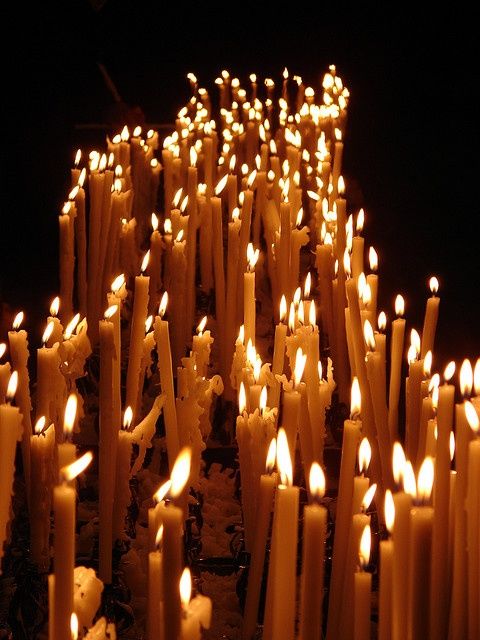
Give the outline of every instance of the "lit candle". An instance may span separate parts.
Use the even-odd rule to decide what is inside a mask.
[[[4,404],[5,400],[5,396],[7,389],[11,373],[11,367],[9,362],[0,365],[0,404]],[[0,359],[5,355],[7,348],[5,343],[0,343]]]
[[[199,594],[191,601],[191,590],[192,590],[190,569],[185,568],[182,574],[179,584],[179,588],[182,605],[181,640],[200,640],[202,636],[201,629],[210,629],[212,609],[211,599]]]
[[[163,319],[168,300],[168,295],[166,291],[162,297],[159,308],[159,315],[155,317],[154,332],[158,355],[158,365],[161,389],[165,396],[165,406],[164,410],[166,437],[169,467],[171,467],[179,451],[179,438],[178,434],[174,387],[173,383],[172,360],[170,345],[168,322]]]
[[[311,467],[309,478],[309,488],[313,503],[304,507],[304,515],[302,570],[300,601],[300,617],[299,638],[303,640],[319,640],[322,636],[322,606],[324,587],[324,564],[327,517],[327,509],[319,504],[325,492],[325,477],[323,471],[318,463],[314,462]]]
[[[251,640],[254,635],[256,628],[266,549],[270,526],[274,495],[277,482],[277,475],[272,473],[275,464],[276,450],[276,440],[272,438],[267,455],[265,473],[260,477],[258,506],[255,521],[255,535],[248,575],[248,586],[243,620],[242,635],[243,640]]]
[[[76,208],[74,202],[69,201],[64,204],[59,220],[59,235],[60,239],[59,256],[60,293],[63,304],[63,308],[66,319],[72,317],[74,280],[74,220],[76,216]]]
[[[192,352],[195,356],[195,361],[197,369],[197,375],[202,378],[206,378],[210,359],[211,346],[213,343],[210,330],[205,330],[207,320],[207,316],[204,317],[197,326],[197,335],[192,337]]]
[[[152,232],[150,238],[150,258],[148,266],[148,273],[150,278],[149,289],[149,309],[152,313],[158,307],[158,293],[162,285],[162,262],[163,242],[162,237],[158,229],[159,223],[158,216],[152,212],[151,217]]]
[[[336,534],[334,540],[328,614],[327,625],[327,638],[332,640],[338,636],[345,570],[346,558],[352,507],[353,479],[355,467],[356,453],[362,426],[360,419],[361,401],[360,390],[358,381],[355,377],[352,384],[350,418],[344,422],[344,427],[341,462],[339,480],[335,530]]]
[[[54,617],[55,640],[71,640],[70,629],[70,617],[74,607],[74,574],[75,552],[75,503],[76,493],[75,489],[67,484],[75,479],[78,474],[82,473],[90,463],[93,457],[91,451],[87,453],[73,463],[60,470],[60,484],[55,487],[53,493],[54,525],[55,529],[54,544],[54,595],[53,612],[50,608],[50,615]]]
[[[220,371],[223,379],[226,379],[225,373],[227,370],[225,360],[225,284],[223,237],[221,199],[217,197],[211,198],[212,216],[212,231],[213,235],[212,240],[213,260],[215,288],[215,307],[218,329],[218,343],[220,346]]]
[[[76,263],[77,275],[77,287],[78,307],[82,316],[87,316],[87,255],[86,232],[85,197],[85,191],[83,187],[86,176],[86,169],[83,167],[79,174],[78,181],[69,194],[69,199],[74,200],[77,214],[75,218]]]
[[[148,553],[148,601],[147,624],[147,636],[148,640],[163,640],[163,626],[161,617],[162,609],[162,582],[161,578],[162,574],[162,554],[160,550],[162,542],[163,530],[163,525],[159,526],[155,540],[155,550]]]
[[[378,285],[378,277],[377,273],[378,267],[378,255],[374,247],[369,247],[369,265],[372,272],[366,276],[366,281],[370,288],[371,298],[369,305],[369,313],[373,319],[376,319],[377,313]]]
[[[287,308],[285,295],[282,295],[280,306],[280,320],[275,329],[274,346],[272,365],[272,374],[275,376],[283,374],[285,353],[285,343],[287,331],[287,326],[285,322],[287,312]],[[280,396],[281,386],[277,379],[269,391],[269,406],[278,408]]]
[[[397,295],[395,302],[395,310],[397,317],[392,323],[391,356],[390,378],[389,391],[389,403],[388,422],[391,442],[395,441],[398,437],[398,404],[400,395],[401,375],[401,368],[403,356],[403,352],[405,329],[405,321],[402,317],[404,313],[404,300],[401,295]]]
[[[115,480],[115,496],[113,504],[112,540],[122,539],[124,535],[125,525],[125,520],[127,513],[127,509],[131,499],[130,486],[130,472],[132,452],[132,434],[129,430],[133,419],[131,408],[127,407],[124,414],[123,427],[118,433]]]
[[[409,543],[409,563],[407,635],[410,640],[423,640],[430,637],[429,632],[431,585],[432,531],[434,512],[433,508],[427,505],[432,491],[434,472],[433,458],[427,457],[421,465],[418,476],[416,505],[411,509]],[[447,547],[441,552],[447,555]],[[445,573],[440,579],[445,580]]]
[[[453,424],[454,400],[455,386],[448,383],[455,371],[455,365],[452,361],[446,368],[444,373],[445,383],[439,387],[439,393],[437,413],[437,426],[438,432],[435,461],[435,480],[433,526],[432,541],[432,555],[430,597],[430,631],[432,639],[446,636],[448,632],[449,600],[449,586],[446,579],[448,575],[448,533],[450,482],[450,434]]]
[[[266,602],[264,629],[264,640],[275,640],[279,638],[286,640],[293,640],[295,635],[296,578],[298,524],[299,498],[299,488],[293,485],[293,472],[286,433],[280,428],[277,439],[277,467],[279,471],[281,483],[277,490],[275,500],[272,540]]]
[[[421,358],[424,358],[427,352],[434,350],[434,343],[439,310],[440,298],[436,296],[439,287],[439,283],[437,278],[434,276],[430,279],[429,284],[432,295],[427,301],[422,336],[422,341]]]
[[[391,538],[380,541],[380,565],[379,588],[379,625],[378,636],[379,640],[390,640],[392,637],[392,605],[393,601],[392,590],[392,580],[394,544]],[[385,494],[384,509],[385,521],[388,534],[391,536],[393,531],[395,518],[395,506],[391,491],[387,490]]]
[[[47,326],[42,338],[42,342],[43,346],[37,350],[37,383],[36,406],[36,414],[38,417],[45,416],[47,420],[51,422],[56,420],[56,414],[55,407],[59,390],[58,385],[59,378],[63,379],[60,373],[60,357],[58,352],[59,344],[57,343],[51,347],[47,347],[46,344],[53,330],[54,325],[51,321]]]
[[[479,567],[480,561],[480,540],[478,524],[480,520],[480,441],[479,436],[480,424],[477,411],[471,402],[467,402],[465,408],[467,420],[476,438],[468,444],[468,466],[467,489],[465,499],[465,508],[467,516],[467,546],[468,568],[468,638],[478,638],[480,633],[480,614],[478,605],[480,597],[480,571]]]
[[[244,318],[245,338],[246,344],[250,339],[255,347],[255,337],[256,333],[255,329],[256,321],[255,298],[255,266],[258,260],[259,254],[259,250],[254,250],[253,245],[249,242],[247,250],[247,270],[244,274]]]
[[[149,250],[143,259],[141,269],[141,275],[135,277],[135,283],[134,301],[132,313],[129,352],[126,386],[126,404],[132,408],[134,421],[138,417],[139,407],[137,407],[139,394],[139,385],[141,364],[143,348],[143,340],[145,329],[145,323],[148,311],[149,289],[150,277],[143,275],[148,265],[150,254]]]
[[[0,450],[2,453],[2,461],[0,468],[0,561],[3,556],[4,551],[3,546],[7,536],[7,528],[10,517],[10,506],[13,489],[15,462],[16,443],[22,439],[22,417],[20,413],[19,408],[10,406],[16,392],[18,381],[18,374],[15,370],[11,375],[8,385],[6,395],[6,403],[0,405]]]
[[[370,560],[371,536],[370,525],[366,525],[361,536],[359,558],[360,570],[355,573],[354,580],[354,589],[355,593],[354,606],[354,640],[370,640],[371,636],[371,582],[372,576],[366,569]]]

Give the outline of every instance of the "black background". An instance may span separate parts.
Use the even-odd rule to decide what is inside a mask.
[[[391,319],[395,294],[401,291],[406,296],[409,325],[421,328],[428,278],[434,274],[440,278],[441,311],[439,320],[437,366],[448,358],[476,357],[480,352],[480,263],[477,254],[480,238],[478,195],[478,51],[475,19],[458,3],[452,11],[421,13],[416,5],[362,5],[353,11],[335,3],[293,3],[289,5],[236,3],[231,5],[129,2],[108,1],[99,8],[86,1],[51,4],[46,8],[17,7],[15,16],[3,20],[4,30],[13,40],[13,45],[2,44],[4,74],[0,252],[0,299],[14,310],[26,308],[33,337],[40,334],[50,299],[57,293],[57,215],[68,190],[70,166],[77,146],[89,149],[102,132],[77,127],[82,124],[108,122],[112,117],[112,100],[96,64],[103,61],[126,104],[141,107],[148,123],[169,123],[189,95],[185,74],[192,70],[210,89],[219,70],[226,68],[246,82],[249,72],[279,77],[285,65],[316,87],[328,64],[334,63],[351,92],[344,173],[348,184],[360,186],[366,211],[366,245],[373,244],[380,255],[380,300]]]

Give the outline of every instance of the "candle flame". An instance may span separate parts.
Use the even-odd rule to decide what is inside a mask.
[[[417,355],[420,354],[421,348],[421,340],[419,334],[417,330],[413,328],[411,331],[410,340],[411,345],[414,347]]]
[[[377,486],[376,482],[375,484],[371,485],[367,491],[366,492],[362,500],[362,509],[365,513],[368,510],[372,502],[376,492]]]
[[[410,461],[406,461],[404,466],[403,475],[403,484],[404,492],[410,495],[414,499],[416,499],[417,493],[417,488],[416,483],[415,476],[412,465]]]
[[[366,278],[364,272],[361,272],[358,278],[358,280],[357,285],[359,298],[363,301],[364,291],[365,288],[367,284],[366,282]]]
[[[125,277],[123,273],[119,275],[113,280],[113,281],[111,285],[111,290],[115,295],[119,290],[125,283]]]
[[[313,299],[310,303],[309,310],[309,322],[312,327],[316,326],[316,306],[314,301]]]
[[[371,324],[369,320],[365,320],[364,325],[364,336],[365,342],[369,350],[369,351],[373,352],[375,349],[375,341],[373,329]]]
[[[301,288],[299,287],[297,287],[294,293],[293,300],[295,307],[298,307],[299,304],[301,299]]]
[[[371,302],[372,298],[371,288],[369,283],[365,281],[365,286],[363,287],[362,296],[362,301],[365,307],[366,307],[367,309]]]
[[[434,276],[430,278],[429,282],[429,286],[430,290],[434,296],[438,291],[439,289],[439,283],[438,278]]]
[[[180,205],[180,210],[183,214],[184,213],[188,204],[189,198],[189,197],[187,194],[183,199]]]
[[[60,299],[57,295],[52,301],[51,305],[50,306],[50,315],[54,317],[56,317],[58,313],[60,305]]]
[[[470,397],[472,391],[473,383],[473,372],[472,368],[471,363],[468,359],[465,359],[462,364],[460,370],[460,387],[462,395],[465,398]]]
[[[37,421],[34,428],[34,431],[36,435],[40,435],[44,430],[46,425],[46,420],[45,416],[41,416]]]
[[[372,453],[370,444],[368,438],[364,437],[361,442],[359,446],[358,453],[358,464],[360,473],[363,473],[367,471],[371,460]]]
[[[170,477],[171,481],[170,495],[174,498],[178,497],[183,491],[189,479],[191,466],[191,457],[192,453],[190,447],[184,447],[178,455],[173,466]]]
[[[69,340],[72,336],[80,320],[80,313],[77,313],[67,325],[65,330],[64,333],[64,338],[65,340]]]
[[[324,472],[320,465],[316,462],[313,462],[310,469],[309,478],[309,482],[310,492],[314,500],[318,501],[322,499],[325,493],[326,480]]]
[[[63,207],[62,208],[62,214],[65,215],[69,214],[70,210],[71,210],[72,204],[69,200],[68,202],[65,202]]]
[[[480,395],[480,357],[476,362],[474,369],[473,376],[473,384],[475,395],[478,396]]]
[[[148,250],[145,255],[142,261],[141,268],[142,275],[144,273],[148,266],[149,261],[150,257],[150,250]]]
[[[182,573],[179,586],[180,592],[180,597],[183,609],[186,609],[190,603],[192,588],[192,583],[190,569],[187,567],[185,567]]]
[[[153,315],[149,315],[146,320],[145,323],[145,333],[147,334],[150,330],[153,324]]]
[[[378,268],[378,255],[376,251],[372,245],[369,249],[369,263],[371,271],[376,272]]]
[[[434,465],[433,458],[427,456],[422,463],[418,475],[417,488],[419,501],[423,503],[427,502],[430,498],[433,486],[434,478]]]
[[[351,273],[351,261],[350,254],[348,248],[346,248],[344,252],[343,261],[343,263],[344,271],[347,277],[350,277]]]
[[[76,151],[74,162],[74,166],[77,168],[81,160],[82,152],[80,148]]]
[[[16,314],[12,324],[13,330],[18,330],[20,327],[24,319],[24,313],[25,312],[21,311]]]
[[[239,343],[244,344],[245,336],[245,329],[243,324],[240,326],[238,335],[237,340]]]
[[[472,430],[477,434],[479,430],[479,423],[480,425],[479,417],[475,408],[473,404],[468,400],[467,400],[464,405],[466,418],[469,425]]]
[[[342,132],[340,129],[335,127],[334,129],[334,133],[336,141],[342,141]]]
[[[434,386],[431,393],[432,405],[433,409],[436,411],[438,407],[439,391],[439,390],[438,386]]]
[[[387,320],[387,318],[385,312],[381,311],[378,316],[378,328],[380,332],[384,332],[386,328]]]
[[[260,395],[259,404],[259,408],[262,415],[263,415],[267,406],[267,387],[263,385]],[[260,362],[261,365],[261,359],[259,362]]]
[[[284,322],[285,319],[287,314],[287,306],[286,299],[285,295],[282,295],[280,302],[280,309],[279,313],[280,317],[280,322]]]
[[[295,328],[295,306],[293,302],[290,305],[288,323],[289,328],[292,333],[294,332]]]
[[[319,380],[322,381],[323,372],[322,365],[321,361],[319,360],[317,363],[317,368],[318,372]]]
[[[359,383],[357,377],[355,376],[352,381],[351,392],[351,399],[350,406],[351,404],[350,414],[350,418],[355,421],[360,416],[361,410],[361,395]]]
[[[161,485],[153,495],[153,499],[158,503],[162,502],[168,494],[170,492],[171,486],[171,480],[169,479]]]
[[[168,235],[172,234],[172,225],[171,220],[170,218],[166,218],[164,221],[164,232],[167,236]]]
[[[202,335],[204,330],[207,323],[207,316],[204,316],[200,322],[199,323],[196,330],[198,335],[200,336]]]
[[[131,406],[127,406],[124,413],[123,424],[124,429],[130,429],[132,423],[133,417],[133,413],[132,408]]]
[[[198,155],[194,147],[190,147],[189,155],[190,157],[190,164],[192,167],[196,167],[196,166]]]
[[[77,614],[73,612],[71,615],[70,622],[71,640],[78,640],[78,636],[79,626]]]
[[[415,345],[411,344],[408,350],[407,355],[407,361],[410,366],[413,363],[417,360],[417,351],[415,347]]]
[[[444,371],[444,378],[445,382],[449,382],[452,378],[455,372],[456,366],[454,361],[450,361],[447,365]]]
[[[80,187],[78,184],[69,192],[68,199],[71,201],[75,200],[76,196],[77,197]]]
[[[6,343],[0,343],[0,360],[3,357],[6,352],[7,346],[6,348]]]
[[[253,372],[255,383],[258,384],[259,377],[261,372],[262,362],[261,358],[257,355],[253,363]]]
[[[437,373],[435,373],[430,380],[428,389],[430,394],[434,389],[436,387],[437,389],[440,383],[440,375]]]
[[[346,190],[345,182],[343,176],[340,175],[338,179],[337,188],[338,194],[341,195],[345,194],[345,188]]]
[[[93,453],[89,451],[69,465],[65,466],[60,469],[60,476],[63,481],[67,482],[71,481],[77,477],[81,473],[86,469],[91,462],[93,458]]]
[[[81,169],[80,175],[78,180],[78,184],[80,188],[84,188],[83,187],[86,177],[86,169],[85,167]]]
[[[308,273],[305,279],[304,288],[304,297],[308,299],[310,296],[312,280],[311,272],[308,272]]]
[[[129,132],[127,125],[125,125],[122,130],[120,136],[121,136],[121,140],[124,142],[128,141],[130,135]]]
[[[253,244],[249,243],[247,247],[247,253],[248,269],[249,271],[253,271],[255,267],[259,257],[259,249],[254,250],[253,248]]]
[[[455,453],[455,444],[456,446],[455,440],[455,436],[453,432],[454,431],[450,431],[449,440],[449,445],[450,461],[454,461],[453,460]]]
[[[275,438],[272,438],[267,452],[265,468],[266,474],[270,475],[272,473],[275,466],[277,443]]]
[[[298,212],[297,215],[296,220],[296,224],[295,222],[296,227],[300,227],[303,217],[303,208],[301,207]]]
[[[392,493],[388,488],[385,493],[384,507],[384,511],[386,527],[389,533],[392,534],[394,525],[395,517],[395,507],[393,498]]]
[[[296,352],[295,364],[294,371],[294,385],[296,389],[300,383],[302,379],[305,367],[307,358],[307,354],[304,354],[301,348],[299,347]]]
[[[153,212],[152,211],[151,218],[151,223],[153,231],[157,231],[158,229],[159,223],[158,216]]]
[[[360,542],[359,553],[359,560],[361,568],[364,569],[368,566],[370,560],[371,544],[371,532],[370,525],[366,525],[363,531]]]
[[[162,296],[159,306],[159,310],[158,312],[160,317],[163,318],[164,314],[165,314],[168,303],[168,293],[169,292],[165,291]]]
[[[293,486],[293,474],[292,463],[285,429],[281,428],[278,430],[276,454],[277,458],[277,467],[280,474],[281,484],[285,486]]]
[[[402,446],[399,442],[395,442],[393,446],[392,455],[392,463],[393,475],[395,483],[399,485],[404,475],[406,460],[404,450]]]
[[[433,358],[431,349],[426,354],[424,358],[423,367],[423,373],[425,377],[429,377],[431,372]]]
[[[404,315],[405,307],[405,302],[403,296],[400,294],[398,294],[395,299],[395,312],[398,317],[402,317]]]
[[[365,220],[365,213],[363,208],[361,208],[358,213],[357,215],[356,224],[356,232],[361,233],[363,229]]]
[[[18,382],[18,371],[13,371],[10,376],[9,381],[7,386],[6,397],[7,402],[11,402],[15,396],[17,390]]]
[[[77,408],[77,397],[75,393],[71,393],[68,398],[67,401],[64,414],[63,431],[66,436],[69,436],[73,432],[73,428],[75,423]]]
[[[111,319],[114,316],[118,309],[118,305],[116,304],[108,307],[104,313],[104,318],[107,320]]]
[[[164,526],[165,525],[161,524],[158,529],[155,538],[155,546],[158,550],[159,549],[162,543],[163,536]]]
[[[300,324],[303,325],[305,324],[305,319],[304,304],[303,300],[301,300],[298,307],[297,317]]]
[[[255,181],[257,175],[257,171],[255,170],[253,170],[250,174],[247,181],[247,188],[250,189],[251,189]]]
[[[51,336],[54,328],[54,323],[52,319],[51,321],[49,321],[45,330],[42,337],[42,343],[45,347],[46,342],[47,343]]]

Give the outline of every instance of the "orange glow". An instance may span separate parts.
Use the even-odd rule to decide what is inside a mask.
[[[7,402],[11,402],[15,396],[17,390],[18,382],[18,371],[13,371],[9,379],[7,387],[6,396]]]
[[[19,311],[21,312],[17,313],[13,321],[12,326],[13,330],[17,331],[20,327],[24,319],[24,311]]]
[[[454,361],[450,361],[447,365],[444,372],[444,378],[445,382],[449,382],[452,378],[455,372],[455,370],[456,366]]]
[[[173,466],[170,477],[171,481],[170,495],[174,498],[178,497],[183,491],[189,479],[191,466],[191,451],[190,447],[184,447],[178,455]]]
[[[281,484],[285,486],[293,486],[293,474],[292,463],[288,445],[288,440],[284,429],[280,428],[278,431],[277,440],[277,449],[276,453],[277,457],[277,467],[280,474]]]
[[[153,495],[153,499],[158,503],[162,502],[166,497],[170,491],[171,487],[171,480],[169,479],[161,485]]]
[[[423,503],[429,500],[431,495],[434,479],[434,465],[433,458],[427,456],[424,460],[420,468],[418,475],[417,489],[418,495],[418,499]]]
[[[391,492],[388,488],[385,494],[384,507],[384,511],[386,527],[389,533],[392,534],[394,525],[395,515],[395,507],[393,497]]]
[[[309,478],[309,482],[310,492],[313,499],[318,501],[322,499],[325,493],[325,487],[326,483],[324,471],[321,467],[317,462],[313,462],[310,469]]]
[[[369,250],[369,263],[371,271],[376,272],[378,268],[378,255],[374,247],[370,247]]]
[[[266,458],[266,463],[265,468],[266,474],[270,475],[272,473],[275,466],[276,456],[277,443],[275,438],[272,438],[268,450]]]
[[[476,435],[479,431],[479,417],[476,411],[474,406],[471,402],[467,400],[464,405],[466,418],[468,423],[470,427]]]
[[[471,364],[469,360],[465,359],[462,364],[460,370],[460,386],[461,392],[463,397],[466,398],[470,397],[472,391],[473,383],[473,372]]]
[[[405,303],[404,299],[402,295],[398,294],[396,297],[395,302],[395,312],[398,317],[402,317],[404,315],[405,307]]]
[[[370,525],[366,525],[363,531],[360,542],[359,555],[359,562],[362,569],[364,569],[368,565],[370,560],[371,546],[371,532]]]
[[[399,442],[395,442],[393,446],[392,457],[392,463],[393,475],[395,483],[399,485],[403,477],[406,463],[406,459],[404,451],[402,446]]]
[[[54,327],[54,323],[52,319],[47,325],[42,337],[42,345],[43,343],[44,347],[50,338],[53,332]]]
[[[430,278],[429,282],[429,286],[430,290],[434,296],[438,291],[439,287],[439,283],[438,279],[434,276]]]
[[[192,585],[190,569],[187,567],[183,570],[179,585],[180,593],[180,597],[183,609],[186,609],[190,602],[192,589]]]
[[[361,395],[359,383],[356,375],[353,379],[351,389],[351,398],[350,405],[351,403],[350,415],[350,419],[354,420],[359,418],[361,411]]]
[[[370,444],[368,438],[364,437],[361,442],[359,446],[358,453],[358,462],[359,470],[362,474],[367,471],[371,460],[372,453]]]
[[[66,466],[60,469],[60,475],[64,482],[68,482],[74,479],[81,473],[86,469],[91,462],[93,458],[93,454],[89,451],[69,465]]]

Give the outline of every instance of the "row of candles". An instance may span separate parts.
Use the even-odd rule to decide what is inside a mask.
[[[28,339],[19,314],[9,335],[11,364],[0,365],[1,425],[15,408],[15,427],[1,429],[8,460],[3,472],[0,531],[6,539],[16,439],[20,439],[32,523],[32,553],[40,567],[48,568],[49,507],[56,494],[71,496],[76,454],[70,433],[81,426],[82,408],[74,418],[63,418],[67,396],[81,398],[75,386],[93,347],[100,350],[99,419],[99,577],[111,582],[112,544],[124,531],[130,479],[141,467],[159,416],[163,412],[169,466],[173,477],[179,452],[188,446],[189,470],[181,492],[199,476],[201,452],[210,433],[210,412],[213,394],[238,397],[239,413],[236,423],[246,547],[252,557],[243,638],[252,637],[257,617],[260,585],[275,494],[264,638],[293,638],[295,633],[295,572],[298,529],[298,487],[293,486],[293,461],[298,450],[312,505],[305,508],[299,634],[306,638],[320,637],[325,513],[320,505],[326,416],[335,388],[341,400],[348,401],[349,380],[355,375],[363,405],[352,401],[352,419],[345,422],[328,608],[327,637],[366,637],[369,632],[369,572],[353,577],[361,534],[367,525],[367,477],[354,477],[356,448],[363,433],[372,448],[370,472],[379,496],[418,476],[418,487],[394,494],[396,513],[392,541],[382,543],[381,575],[393,563],[391,585],[382,589],[383,614],[379,615],[382,637],[402,637],[407,619],[410,637],[474,637],[478,627],[478,535],[471,527],[478,515],[478,420],[470,407],[478,408],[479,366],[475,366],[475,383],[461,383],[465,398],[476,388],[472,404],[457,405],[455,472],[450,472],[450,446],[454,407],[453,370],[446,368],[444,386],[430,373],[439,305],[437,278],[431,279],[422,335],[412,329],[408,357],[405,431],[398,421],[405,333],[404,300],[397,295],[391,333],[389,377],[387,373],[386,315],[378,310],[378,255],[369,248],[370,274],[364,276],[364,211],[348,216],[341,167],[348,91],[332,66],[322,81],[322,104],[315,104],[315,92],[296,77],[296,108],[290,105],[288,72],[276,108],[272,81],[266,81],[267,100],[258,100],[256,78],[251,76],[251,98],[226,71],[217,80],[221,98],[220,134],[212,117],[209,93],[190,75],[193,97],[178,115],[175,131],[165,139],[159,165],[157,133],[125,130],[108,142],[107,153],[92,152],[82,169],[82,154],[77,153],[69,197],[60,216],[60,307],[53,305],[37,358],[36,435],[32,434]],[[180,535],[186,504],[174,494],[167,508],[160,490],[154,515],[149,516],[149,576],[149,637],[179,637],[182,632],[179,584],[181,568]],[[65,554],[55,548],[52,621],[55,637],[67,638],[73,603],[69,585],[73,580],[73,533],[68,534],[56,526],[55,544],[68,546],[68,570],[55,574]],[[209,377],[212,336],[202,319],[194,336],[197,279],[202,290],[214,297],[219,376]],[[262,299],[261,320],[274,318],[275,333],[271,364],[262,362],[265,340],[258,330],[256,299],[268,286],[274,310]],[[145,377],[152,374],[152,350],[156,351],[161,392],[147,409],[142,394]],[[410,472],[391,469],[392,447],[403,434]],[[158,214],[151,214],[162,171],[164,201],[163,232]],[[274,474],[271,450],[266,474],[263,462],[277,437],[278,474]],[[125,394],[121,389],[122,347],[128,343]],[[315,254],[315,270],[302,274],[309,246]],[[9,404],[15,394],[7,383],[18,376],[17,409]],[[355,599],[355,626],[346,623]],[[167,532],[170,513],[178,533]],[[129,407],[121,430],[121,405]],[[132,467],[132,444],[140,446]],[[433,482],[434,509],[428,506]],[[330,358],[320,357],[328,343]],[[380,521],[392,520],[379,510]],[[67,525],[72,527],[71,505]]]

